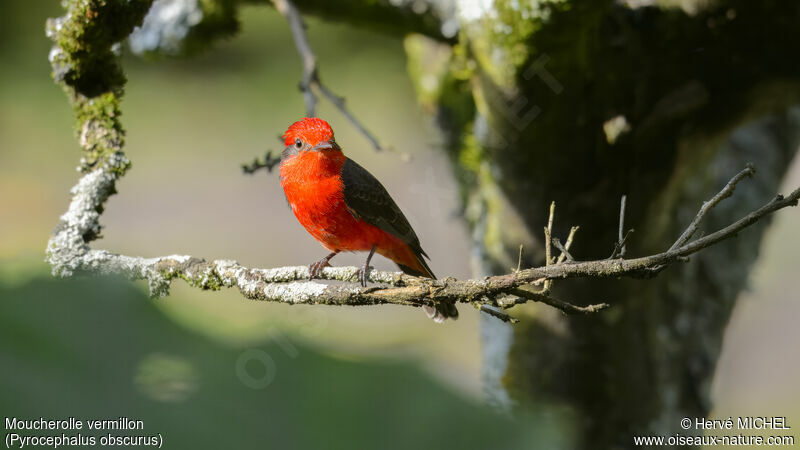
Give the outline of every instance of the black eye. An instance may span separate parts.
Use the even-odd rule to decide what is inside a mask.
[[[299,149],[303,147],[303,143],[298,137],[295,141],[295,144],[294,144],[297,149]]]

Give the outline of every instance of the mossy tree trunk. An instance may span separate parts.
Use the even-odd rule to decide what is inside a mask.
[[[760,171],[707,221],[706,230],[718,228],[768,199],[775,192],[798,145],[799,114],[789,109],[800,93],[800,68],[790,55],[790,42],[800,42],[800,5],[789,2],[722,1],[690,16],[685,11],[652,7],[633,9],[611,2],[494,2],[492,9],[463,22],[457,46],[452,50],[418,36],[406,40],[412,78],[436,75],[436,87],[418,85],[421,101],[434,113],[449,139],[449,153],[462,188],[466,217],[472,230],[481,272],[501,273],[516,265],[518,246],[525,243],[527,264],[542,263],[541,236],[550,201],[556,201],[556,235],[564,239],[571,225],[581,226],[572,253],[581,260],[608,257],[617,239],[620,197],[627,193],[626,226],[636,230],[626,247],[629,255],[643,255],[668,248],[695,214],[698,207],[749,161]],[[552,402],[575,410],[586,448],[629,447],[634,433],[676,432],[681,417],[704,417],[710,410],[709,388],[726,323],[756,255],[765,226],[761,226],[648,280],[569,281],[557,283],[555,292],[563,298],[589,303],[609,300],[614,308],[597,316],[567,318],[547,309],[533,306],[517,312],[528,316],[511,330],[491,317],[485,320],[487,383],[494,400],[508,404]]]

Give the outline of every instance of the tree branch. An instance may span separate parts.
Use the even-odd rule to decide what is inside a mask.
[[[459,24],[454,3],[437,0],[398,1],[394,0],[294,0],[295,4],[307,14],[321,18],[326,21],[344,23],[381,32],[402,36],[412,33],[418,33],[441,42],[456,44]],[[262,3],[264,0],[245,0],[254,3]]]
[[[303,94],[306,106],[306,116],[315,118],[318,99],[313,89],[315,88],[337,108],[358,131],[369,141],[376,151],[380,151],[384,149],[376,138],[357,118],[347,107],[344,98],[336,94],[323,84],[320,79],[315,55],[308,40],[303,21],[299,11],[291,0],[273,0],[275,7],[288,21],[296,48],[301,57],[303,64],[303,74],[300,84],[300,89]]]
[[[620,202],[619,225],[618,234],[618,238],[611,255],[608,259],[613,259],[617,257],[624,257],[626,253],[625,243],[633,229],[623,234],[626,203],[627,196],[622,194]]]
[[[527,300],[544,303],[555,308],[560,310],[566,314],[591,314],[606,308],[610,307],[610,305],[606,303],[594,304],[583,307],[577,306],[569,303],[538,292],[534,292],[520,287],[512,289],[510,293]]]
[[[476,308],[485,313],[492,316],[497,318],[505,322],[514,324],[519,323],[518,319],[514,318],[502,311],[498,310],[493,307],[482,304],[475,304]]]
[[[272,269],[247,268],[231,260],[206,261],[196,257],[175,255],[155,258],[133,257],[90,248],[89,243],[99,237],[101,226],[99,220],[107,200],[116,190],[116,183],[131,164],[122,151],[122,134],[118,106],[124,81],[116,56],[109,46],[127,35],[141,20],[150,4],[148,0],[107,0],[100,2],[68,0],[66,16],[48,22],[48,34],[56,43],[51,55],[55,79],[67,92],[77,115],[84,157],[81,169],[84,174],[72,190],[72,199],[67,212],[63,214],[48,243],[46,258],[56,276],[70,276],[76,273],[120,275],[135,280],[147,280],[152,296],[166,296],[172,280],[179,278],[203,290],[237,287],[246,298],[268,301],[338,305],[372,305],[389,303],[416,307],[444,303],[469,303],[502,320],[515,321],[506,314],[493,308],[506,309],[528,301],[542,302],[566,313],[594,313],[609,306],[605,303],[587,306],[578,306],[550,297],[549,290],[552,280],[581,277],[592,278],[653,276],[673,262],[733,236],[773,212],[798,203],[800,188],[785,197],[779,195],[760,208],[722,229],[692,241],[692,237],[702,220],[715,205],[732,194],[736,183],[753,174],[752,166],[740,172],[715,196],[703,205],[695,218],[670,249],[662,253],[634,259],[610,259],[584,262],[566,261],[577,227],[573,227],[558,259],[554,261],[551,253],[553,212],[552,205],[546,231],[546,261],[543,267],[518,270],[508,274],[469,280],[418,278],[400,273],[369,271],[369,281],[379,284],[365,289],[357,283],[358,267],[325,268],[321,278],[348,282],[344,284],[327,284],[309,280],[308,267],[288,267]],[[544,281],[544,290],[535,293],[526,287]],[[122,25],[110,19],[124,13],[130,16]],[[292,5],[288,0],[278,0],[276,4]],[[89,54],[87,47],[99,51],[98,55]],[[100,17],[86,22],[83,17]]]
[[[740,172],[731,179],[722,190],[711,199],[703,204],[694,219],[681,235],[668,250],[674,250],[688,242],[697,230],[700,224],[709,211],[723,200],[731,196],[737,184],[745,178],[751,177],[755,174],[755,170],[752,164],[748,164],[745,169]]]
[[[241,167],[245,174],[252,174],[264,167],[268,172],[272,172],[273,168],[281,162],[280,156],[274,157],[272,150],[266,152],[263,160],[255,158],[252,163],[246,164],[242,164]]]
[[[248,268],[228,260],[208,261],[190,256],[170,256],[146,259],[115,254],[102,250],[89,250],[87,237],[99,226],[99,210],[116,182],[115,171],[117,166],[127,164],[127,160],[110,158],[104,165],[85,175],[73,190],[73,200],[48,244],[48,259],[55,275],[68,276],[74,273],[117,274],[132,279],[147,279],[152,297],[167,295],[170,282],[178,277],[194,287],[217,290],[223,287],[237,287],[245,298],[294,304],[305,303],[336,305],[374,305],[390,303],[417,307],[439,303],[473,303],[488,313],[481,305],[506,308],[530,301],[545,303],[568,314],[589,314],[608,308],[608,304],[577,306],[551,297],[548,292],[534,292],[524,288],[539,279],[598,278],[647,275],[649,270],[668,265],[680,257],[687,256],[735,235],[762,218],[782,208],[796,205],[800,196],[799,188],[786,197],[778,196],[765,205],[723,229],[659,254],[633,259],[620,259],[577,262],[563,262],[561,257],[553,264],[480,279],[458,280],[451,278],[436,280],[415,277],[396,272],[369,271],[369,281],[381,285],[364,288],[357,285],[358,267],[325,268],[322,273],[322,279],[344,281],[350,284],[334,285],[308,280],[308,268],[304,266],[269,269]],[[510,295],[519,296],[518,300],[509,302],[504,298]],[[506,320],[493,310],[492,315]]]

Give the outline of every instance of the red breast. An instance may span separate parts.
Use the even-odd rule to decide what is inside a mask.
[[[345,199],[343,181],[341,175],[342,167],[347,159],[335,142],[332,129],[323,119],[307,118],[291,125],[284,136],[285,146],[280,167],[280,180],[288,202],[297,219],[311,235],[330,251],[369,251],[374,245],[378,253],[398,263],[415,268],[420,266],[417,257],[407,244],[400,239],[354,216],[348,208]]]

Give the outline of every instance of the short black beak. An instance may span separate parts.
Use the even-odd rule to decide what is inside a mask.
[[[335,149],[340,149],[338,145],[335,141],[331,140],[329,141],[325,141],[318,144],[311,149],[314,151],[326,150]]]

